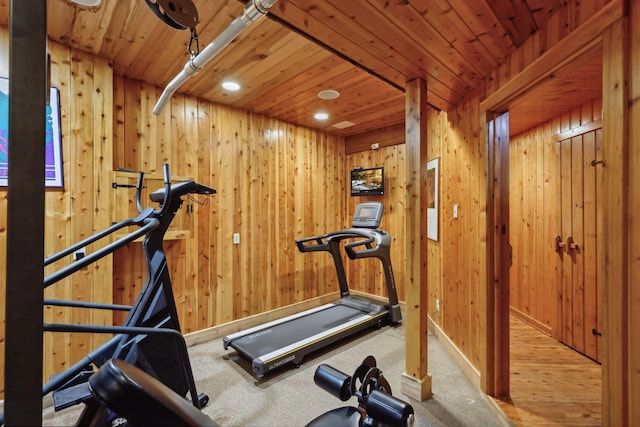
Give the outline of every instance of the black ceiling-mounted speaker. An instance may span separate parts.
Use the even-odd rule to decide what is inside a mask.
[[[192,0],[144,0],[147,4],[158,18],[159,18],[165,23],[173,28],[183,30],[189,28],[194,28],[199,21],[198,12]]]

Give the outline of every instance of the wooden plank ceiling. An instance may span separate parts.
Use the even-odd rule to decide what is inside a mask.
[[[404,88],[407,81],[418,78],[426,79],[428,86],[428,102],[437,109],[447,110],[461,101],[534,32],[544,26],[550,15],[567,3],[563,0],[279,0],[270,9],[268,17],[253,24],[180,88],[180,92],[259,113],[300,125],[323,130],[346,137],[402,123],[404,119]],[[66,0],[48,0],[48,33],[51,39],[110,59],[116,73],[163,87],[183,69],[190,57],[190,31],[171,28],[154,15],[144,0],[103,0],[99,7],[83,7]],[[196,29],[201,50],[218,36],[244,9],[245,2],[238,0],[193,0],[199,19]],[[225,79],[233,79],[243,86],[239,92],[225,91],[219,84]],[[0,0],[0,25],[7,25],[9,0]],[[339,91],[340,96],[332,100],[319,99],[318,92],[328,89]],[[329,121],[314,121],[313,113],[321,110],[330,114]],[[334,125],[351,121],[352,126],[343,128]]]

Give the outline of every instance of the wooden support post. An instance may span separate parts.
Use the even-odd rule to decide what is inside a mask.
[[[428,372],[427,337],[428,329],[427,248],[427,188],[426,184],[427,152],[427,126],[426,122],[427,90],[425,80],[414,80],[407,83],[405,109],[407,175],[406,198],[406,281],[405,285],[406,301],[406,369],[401,382],[401,391],[408,396],[421,401],[431,397],[431,376]]]
[[[10,7],[9,134],[9,156],[6,266],[7,265],[6,287],[5,398],[5,425],[41,425],[42,421],[43,317],[45,178],[44,170],[45,158],[45,137],[47,80],[46,29],[46,0],[13,0]]]
[[[604,272],[603,295],[603,337],[602,390],[603,414],[602,421],[604,426],[616,426],[629,425],[628,412],[628,334],[628,240],[628,192],[629,110],[628,80],[629,76],[628,33],[627,18],[622,18],[603,33],[603,151],[604,155],[603,176],[603,224]]]
[[[640,402],[640,309],[640,285],[640,239],[636,238],[629,239],[629,271],[628,284],[636,284],[629,287],[629,307],[631,307],[628,324],[629,330],[629,370],[630,374],[628,402]],[[629,236],[640,236],[640,103],[631,101],[629,107],[629,124],[628,181]],[[630,79],[629,100],[640,100],[640,2],[630,2],[629,18],[632,25],[629,25]],[[640,420],[640,404],[629,404],[628,420]]]

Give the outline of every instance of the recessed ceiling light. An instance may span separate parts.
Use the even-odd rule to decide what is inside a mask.
[[[338,91],[334,90],[324,90],[320,92],[319,91],[318,96],[320,99],[329,100],[339,98],[340,94]]]
[[[100,5],[101,1],[102,0],[70,0],[74,3],[78,4],[82,6],[95,7]]]
[[[327,120],[329,118],[329,114],[325,112],[318,112],[314,114],[314,117],[316,120],[323,121]]]
[[[232,91],[237,91],[241,89],[240,84],[236,83],[238,82],[230,81],[226,81],[222,83],[222,87],[227,90]]]

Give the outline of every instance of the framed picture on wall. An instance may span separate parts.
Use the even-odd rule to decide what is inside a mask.
[[[60,110],[59,90],[55,87],[51,87],[50,91],[49,102],[46,107],[45,156],[45,187],[62,188],[63,184],[62,154],[61,143]],[[5,78],[0,78],[0,186],[8,186],[9,146],[9,80]]]
[[[439,175],[438,170],[439,162],[439,158],[435,158],[427,163],[427,237],[432,240],[438,241],[438,185]]]

